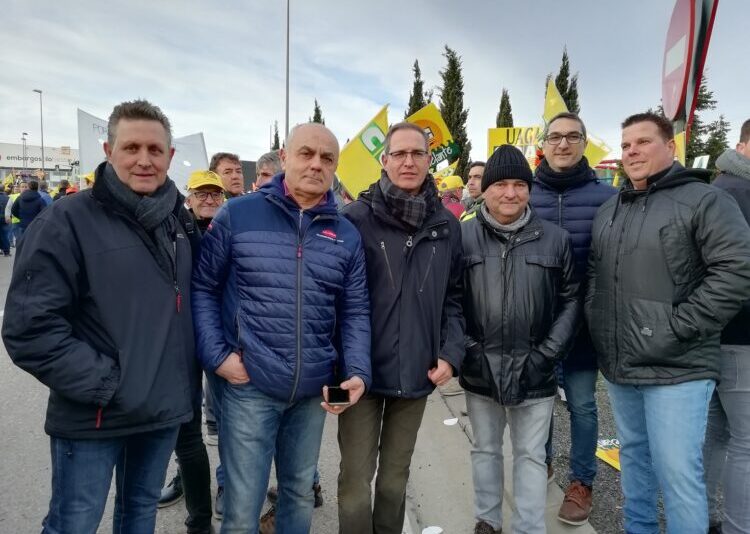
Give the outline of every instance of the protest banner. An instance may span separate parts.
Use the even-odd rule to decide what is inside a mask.
[[[361,192],[366,190],[373,183],[380,178],[381,167],[380,158],[384,147],[385,136],[388,128],[388,119],[387,115],[388,105],[385,105],[341,150],[336,174],[341,184],[352,199],[356,199]]]

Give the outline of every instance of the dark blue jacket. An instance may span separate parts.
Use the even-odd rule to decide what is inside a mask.
[[[193,297],[198,355],[206,371],[214,372],[232,351],[240,352],[251,381],[265,394],[281,400],[292,401],[321,395],[323,385],[337,384],[342,380],[358,375],[369,389],[371,380],[369,303],[364,255],[360,235],[353,225],[338,214],[333,194],[329,192],[322,204],[303,212],[292,199],[284,195],[283,174],[279,174],[258,192],[231,200],[217,213],[201,243],[201,251],[193,276]]]
[[[12,215],[20,219],[19,227],[26,229],[31,222],[47,205],[43,199],[37,191],[26,190],[16,199],[11,209]]]
[[[617,193],[617,189],[598,180],[590,168],[579,180],[565,188],[557,188],[551,185],[551,180],[542,177],[541,166],[537,170],[531,191],[530,203],[539,217],[560,226],[570,234],[573,247],[575,282],[580,283],[582,294],[585,294],[585,280],[588,257],[591,244],[591,230],[594,218],[600,205]],[[569,354],[563,364],[566,369],[597,369],[596,356],[587,327],[583,325]]]

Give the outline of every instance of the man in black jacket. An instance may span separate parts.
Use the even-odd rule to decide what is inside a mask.
[[[750,301],[745,301],[740,311],[723,330],[721,337],[720,381],[710,403],[705,445],[706,481],[711,532],[737,533],[750,531],[750,509],[747,502],[747,485],[750,478]],[[750,223],[750,119],[742,125],[740,139],[735,150],[729,148],[717,159],[716,165],[722,172],[712,184],[726,191],[736,200],[746,220]],[[724,522],[718,507],[718,487],[720,480],[723,484],[724,504]]]
[[[47,205],[39,192],[39,181],[31,179],[28,183],[28,189],[21,193],[19,197],[16,199],[11,208],[11,213],[13,217],[17,217],[20,221],[19,226],[19,236],[20,238],[33,220]]]
[[[13,362],[50,388],[45,430],[51,439],[52,492],[49,511],[43,523],[43,533],[96,533],[105,505],[114,469],[117,477],[113,531],[127,533],[145,533],[154,531],[157,501],[180,424],[192,420],[198,396],[199,372],[195,353],[189,289],[193,246],[198,235],[175,184],[166,175],[173,153],[169,121],[159,108],[143,100],[116,105],[110,117],[108,139],[104,146],[107,160],[98,167],[93,188],[50,206],[35,219],[20,244],[8,293],[2,335]]]
[[[405,491],[412,454],[428,396],[436,385],[443,385],[458,371],[463,353],[463,321],[461,315],[461,288],[462,257],[459,222],[441,205],[433,178],[428,174],[430,155],[428,139],[421,127],[404,122],[392,126],[386,136],[382,158],[384,170],[380,179],[342,212],[359,230],[364,243],[371,308],[372,342],[371,356],[373,381],[369,393],[339,418],[339,441],[341,456],[341,471],[339,477],[339,533],[344,534],[398,534],[402,532],[405,508]],[[378,469],[373,508],[370,488],[377,464]]]
[[[543,532],[547,475],[545,451],[556,389],[554,364],[566,356],[578,327],[580,308],[580,297],[574,270],[573,253],[568,232],[541,218],[528,206],[533,173],[521,151],[509,144],[498,148],[487,161],[482,181],[483,202],[474,218],[462,224],[463,249],[465,258],[463,311],[466,321],[466,354],[462,364],[460,381],[466,392],[467,409],[474,435],[471,455],[475,497],[475,534],[494,534],[502,528],[503,466],[503,434],[507,422],[513,435],[514,530],[520,532]]]
[[[722,329],[750,296],[750,230],[736,203],[727,193],[707,184],[709,172],[684,168],[675,161],[672,123],[652,112],[630,116],[622,125],[622,161],[630,182],[614,197],[603,204],[594,221],[585,310],[601,371],[606,379],[620,442],[625,528],[626,532],[659,532],[657,497],[661,487],[668,532],[704,534],[709,529],[702,454],[708,407],[720,369],[720,338]]]

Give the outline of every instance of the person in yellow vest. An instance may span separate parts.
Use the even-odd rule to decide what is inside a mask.
[[[15,201],[20,195],[29,188],[25,182],[21,182],[13,187],[13,192],[9,195],[9,199],[5,209],[5,223],[10,226],[9,236],[10,246],[15,247],[16,242],[19,237],[20,227],[20,219],[11,215],[11,208]]]

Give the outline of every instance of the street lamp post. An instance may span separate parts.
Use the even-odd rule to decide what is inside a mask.
[[[33,89],[33,92],[39,93],[40,113],[40,119],[41,141],[42,167],[41,165],[42,174],[44,175],[45,171],[45,162],[46,164],[44,149],[43,123],[43,117],[42,94],[42,90],[37,89]]]
[[[27,170],[27,145],[26,136],[29,134],[26,132],[22,132],[22,158],[24,171]]]
[[[285,117],[285,145],[289,132],[289,52],[290,54],[289,45],[290,5],[290,0],[287,0],[286,5],[286,77],[286,94]]]

